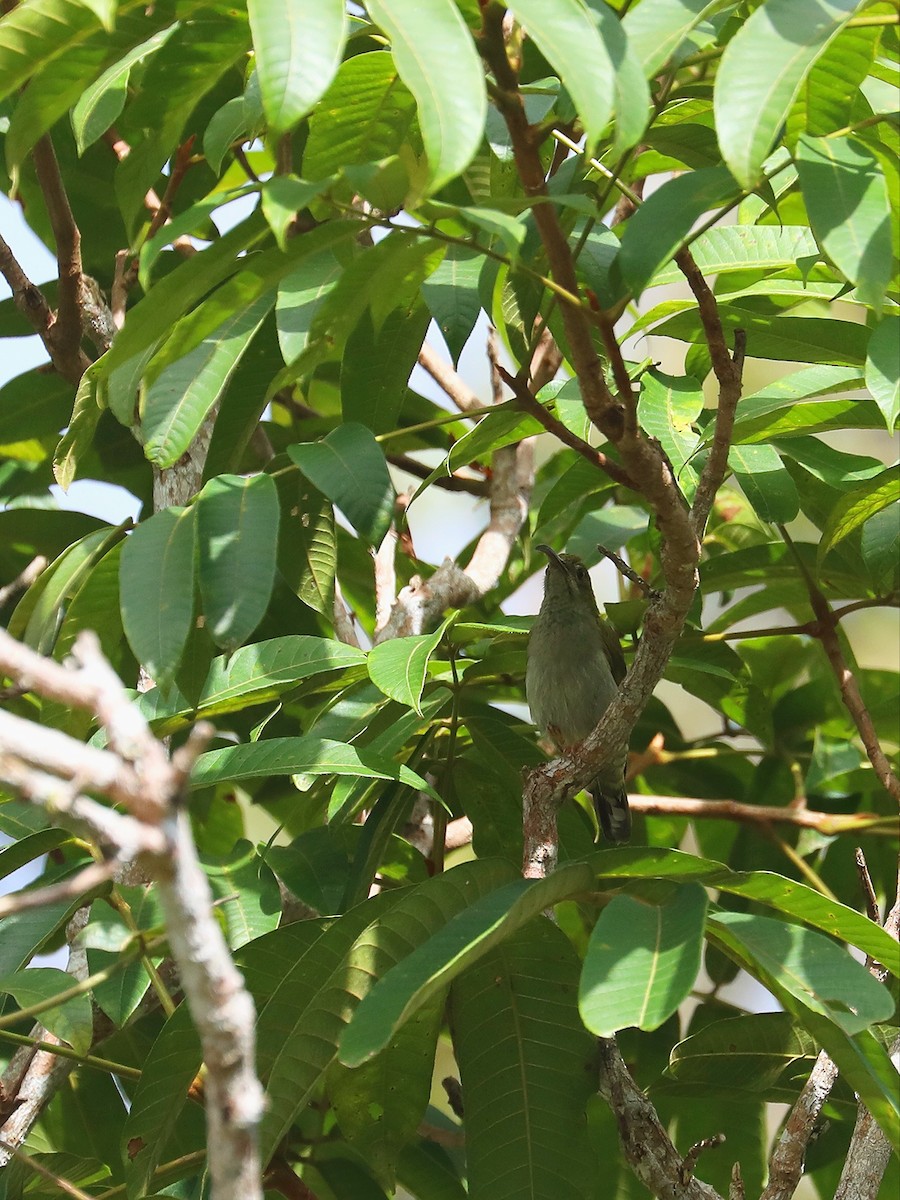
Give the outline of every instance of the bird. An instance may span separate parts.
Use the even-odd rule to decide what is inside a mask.
[[[597,725],[616,694],[627,670],[620,643],[609,621],[600,614],[587,567],[578,555],[556,552],[543,543],[535,548],[547,556],[543,600],[529,637],[526,676],[526,696],[534,722],[551,739],[560,751],[567,751],[585,739]],[[589,788],[598,823],[605,839],[612,843],[628,842],[631,832],[631,817],[625,786],[626,749],[621,757],[603,767]]]

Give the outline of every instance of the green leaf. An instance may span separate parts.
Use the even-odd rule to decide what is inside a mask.
[[[330,620],[333,616],[334,584],[337,558],[333,504],[298,473],[278,475],[275,465],[277,458],[269,468],[275,476],[281,501],[281,514],[278,564],[281,575],[304,603]]]
[[[453,617],[446,620],[433,634],[389,639],[376,646],[369,652],[367,663],[370,678],[384,694],[422,715],[420,703],[426,679],[429,659],[439,645],[452,621]]]
[[[343,1135],[373,1173],[392,1191],[396,1183],[397,1161],[401,1151],[413,1139],[426,1111],[431,1090],[436,1046],[443,1022],[444,996],[437,996],[401,1028],[386,1048],[363,1066],[351,1070],[334,1061],[329,1069],[326,1088]]]
[[[170,334],[174,323],[180,315],[192,309],[223,280],[245,265],[245,260],[239,256],[252,250],[268,233],[268,227],[260,215],[255,214],[232,229],[210,247],[180,263],[171,273],[160,279],[136,305],[128,310],[125,322],[112,347],[96,364],[96,369],[106,376],[162,337]],[[164,236],[167,242],[173,235],[168,229]]]
[[[610,119],[613,106],[615,70],[606,44],[591,14],[579,0],[556,0],[549,6],[542,0],[517,0],[510,7],[531,38],[565,84],[584,127],[589,151],[595,146]]]
[[[274,293],[270,292],[246,307],[237,311],[196,347],[157,373],[152,359],[146,369],[146,385],[142,396],[140,430],[146,458],[160,469],[172,467],[190,446],[205,419],[224,392],[238,364],[274,303]]]
[[[885,316],[873,332],[869,342],[866,366],[866,385],[882,414],[889,433],[893,433],[900,411],[900,318],[893,316]]]
[[[769,871],[735,872],[713,860],[700,858],[678,851],[656,848],[622,848],[595,852],[589,860],[600,878],[656,878],[682,880],[692,879],[707,886],[760,902],[851,944],[887,966],[894,975],[900,977],[900,946],[877,924],[849,907],[829,899],[810,887]]]
[[[813,230],[820,246],[842,273],[855,285],[858,299],[880,313],[892,274],[891,207],[887,184],[878,159],[864,144],[851,138],[839,137],[815,138],[804,136],[799,139],[796,160],[804,198]]]
[[[58,1038],[67,1043],[79,1054],[88,1054],[93,1041],[93,1021],[90,996],[86,991],[40,1013],[40,1023]],[[0,994],[12,995],[21,1009],[43,1002],[71,989],[76,982],[71,975],[58,968],[29,966],[26,970],[0,977]]]
[[[49,852],[68,840],[70,835],[64,831],[50,828],[24,835],[20,839],[0,848],[0,881],[22,867]]]
[[[770,271],[794,267],[798,260],[815,256],[818,252],[817,243],[808,227],[801,225],[776,227],[765,225],[734,225],[709,229],[690,243],[691,254],[702,273],[707,276],[759,270]],[[673,263],[654,273],[653,280],[654,286],[682,282],[684,277],[679,268]],[[777,281],[767,276],[763,282],[763,288],[773,286]]]
[[[120,566],[120,602],[124,632],[135,656],[151,677],[163,683],[171,679],[179,663],[194,617],[194,567],[196,516],[194,508],[168,508],[157,513],[139,525],[129,536],[123,548]]]
[[[816,1043],[788,1012],[772,1012],[717,1020],[674,1046],[663,1080],[675,1079],[679,1086],[673,1090],[664,1082],[663,1090],[679,1092],[697,1089],[704,1095],[765,1095],[769,1099],[782,1076],[796,1064],[810,1068],[817,1054]]]
[[[261,1151],[265,1159],[274,1149],[334,1057],[342,1033],[360,1001],[397,961],[408,961],[411,951],[474,901],[510,878],[510,869],[503,863],[484,861],[462,865],[429,880],[400,896],[382,896],[358,906],[337,921],[303,953],[282,959],[277,984],[259,1016],[258,1054],[261,1072],[266,1077],[269,1107],[262,1124]],[[268,937],[277,938],[288,931],[283,929]]]
[[[32,0],[30,4],[5,12],[0,27],[0,100],[14,92],[45,65],[97,36],[100,28],[97,16],[78,0]],[[122,4],[120,8],[135,7],[131,4]]]
[[[192,1023],[188,1003],[183,1001],[163,1026],[141,1066],[141,1077],[133,1094],[122,1137],[122,1149],[127,1168],[128,1195],[143,1196],[149,1191],[156,1166],[180,1120],[188,1099],[189,1089],[202,1064],[202,1054],[198,1036]]]
[[[736,304],[720,306],[720,318],[729,337],[738,328],[744,329],[747,335],[748,355],[759,358],[786,361],[862,366],[865,361],[869,330],[855,322],[815,317],[779,316],[777,321]],[[705,336],[695,308],[655,326],[653,332],[659,336],[668,336],[694,343],[705,342]]]
[[[360,422],[377,435],[395,428],[405,395],[409,377],[416,363],[429,321],[428,309],[420,302],[413,308],[398,308],[389,313],[380,328],[376,329],[369,311],[365,312],[356,328],[347,339],[341,366],[341,407],[345,422]]]
[[[574,863],[562,867],[541,881],[519,880],[498,889],[466,908],[380,980],[363,1002],[341,1039],[340,1058],[348,1066],[360,1065],[386,1045],[395,1031],[422,1004],[468,967],[547,907],[584,889],[590,875],[583,864]]]
[[[331,86],[309,118],[309,134],[303,157],[303,173],[309,179],[327,178],[348,167],[380,161],[398,152],[415,117],[415,99],[400,78],[391,53],[379,50],[357,54],[343,62]]]
[[[265,112],[272,131],[276,136],[287,132],[309,112],[326,90],[339,65],[348,27],[346,7],[342,0],[321,0],[312,6],[299,0],[248,0],[248,10],[256,58],[256,68]]]
[[[643,429],[658,440],[669,457],[677,481],[688,500],[692,499],[698,476],[690,461],[699,443],[699,436],[692,427],[703,408],[703,393],[699,382],[691,377],[676,377],[665,374],[654,368],[644,374],[641,378],[638,406],[638,419]]]
[[[807,1008],[829,1019],[851,1036],[876,1022],[886,1020],[893,1014],[893,1001],[889,992],[865,967],[850,956],[847,951],[816,932],[771,918],[747,913],[719,912],[709,916],[709,934],[726,952],[735,955],[738,962],[765,983],[773,981]]]
[[[692,227],[701,216],[738,196],[741,190],[726,168],[719,166],[688,172],[668,181],[647,199],[627,222],[617,261],[622,277],[636,299],[651,282],[656,272],[668,262],[684,242]]]
[[[205,787],[221,781],[239,782],[243,780],[270,776],[303,774],[313,776],[347,775],[376,779],[396,779],[415,789],[434,795],[433,789],[417,774],[405,766],[371,752],[365,748],[311,736],[299,737],[280,737],[213,750],[201,755],[192,773],[193,787]]]
[[[718,9],[726,7],[725,0],[653,0],[653,3],[645,3],[632,6],[626,14],[623,23],[629,44],[642,66],[645,75],[648,79],[654,77],[665,63],[676,58],[677,53],[683,46],[683,52],[691,53],[694,47],[686,40],[693,29]]]
[[[208,631],[216,645],[231,652],[247,640],[261,620],[268,606],[275,577],[278,523],[280,513],[275,485],[270,476],[261,474],[249,477],[221,475],[206,484],[197,498],[197,531],[199,558],[198,574],[202,605]]]
[[[794,519],[800,510],[800,501],[795,483],[785,468],[777,452],[769,445],[736,445],[731,448],[728,459],[729,465],[742,489],[753,507],[762,520],[774,523],[785,523]]]
[[[86,148],[98,139],[120,115],[125,104],[130,73],[133,66],[144,61],[161,48],[176,29],[177,25],[170,25],[132,49],[121,59],[106,70],[85,90],[72,110],[71,119],[79,154],[83,154]]]
[[[700,968],[707,906],[706,892],[698,884],[677,885],[672,893],[663,893],[659,903],[624,894],[614,897],[601,913],[589,940],[579,991],[579,1009],[586,1027],[599,1036],[608,1037],[631,1025],[646,1030],[658,1029],[678,1008],[694,986]]]
[[[28,963],[32,957],[68,920],[74,911],[80,906],[81,898],[77,897],[30,910],[14,913],[0,920],[0,976],[5,976],[17,971]]]
[[[524,928],[515,931],[456,979],[451,992],[450,1020],[465,1105],[467,1167],[470,1196],[502,1200],[582,1200],[591,1195],[597,1175],[597,1160],[584,1110],[590,1096],[594,1042],[580,1022],[575,1001],[579,960],[563,931],[539,917]]]
[[[40,588],[23,631],[16,629],[15,633],[28,645],[46,655],[53,652],[67,605],[114,543],[118,542],[122,533],[121,529],[108,527],[89,534],[70,545],[41,577]]]
[[[224,919],[226,936],[230,949],[235,950],[276,928],[281,917],[281,899],[277,880],[268,865],[261,859],[252,845],[243,839],[237,842],[229,856],[213,862],[206,858],[203,864],[214,898]]]
[[[305,635],[289,635],[245,646],[235,651],[233,655],[215,658],[200,693],[197,710],[205,716],[213,716],[275,699],[285,690],[305,679],[321,673],[365,665],[366,657],[359,649],[331,639]]]
[[[714,95],[716,130],[723,157],[737,180],[748,189],[757,184],[763,165],[775,142],[778,132],[808,70],[857,9],[857,0],[770,0],[756,9],[728,43],[717,71]]]
[[[369,0],[367,7],[370,15],[390,37],[392,54],[401,78],[416,99],[423,139],[430,169],[430,191],[437,191],[466,168],[477,150],[483,134],[487,104],[483,69],[470,34],[457,6],[450,0]],[[440,47],[440,53],[433,53],[433,47]]]
[[[360,423],[350,423],[339,426],[320,442],[295,444],[288,447],[289,456],[315,487],[337,505],[360,536],[371,545],[378,546],[388,531],[393,517],[394,491],[383,452],[370,431]]]
[[[329,185],[330,179],[319,180],[309,183],[292,175],[274,176],[263,185],[261,197],[262,210],[281,250],[285,251],[287,247],[289,227],[300,210],[305,208]]]
[[[458,363],[459,357],[474,327],[481,309],[478,284],[483,259],[475,252],[461,246],[451,245],[437,268],[422,285],[422,296],[448,347],[454,366]]]
[[[887,469],[841,498],[833,510],[823,533],[819,548],[819,561],[821,564],[830,551],[869,519],[884,509],[900,500],[900,475],[895,467]]]
[[[330,249],[306,257],[279,285],[276,303],[276,318],[279,342],[285,362],[298,358],[306,347],[313,318],[323,298],[344,270]]]
[[[790,374],[741,399],[733,433],[733,443],[767,442],[776,437],[785,438],[810,434],[834,427],[831,422],[838,421],[843,425],[850,424],[849,416],[862,408],[857,400],[822,401],[814,398],[831,393],[852,390],[860,385],[859,369],[836,366],[813,366]],[[711,426],[702,441],[707,444],[713,438],[714,430]]]

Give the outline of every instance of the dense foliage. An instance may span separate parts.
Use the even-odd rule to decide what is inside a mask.
[[[297,1175],[319,1200],[386,1196],[399,1184],[419,1200],[643,1196],[597,1085],[596,1038],[613,1036],[680,1150],[721,1131],[728,1141],[700,1156],[696,1174],[724,1194],[739,1161],[748,1197],[760,1196],[779,1122],[824,1048],[841,1069],[805,1167],[819,1197],[834,1195],[861,1096],[897,1151],[900,1109],[890,1057],[896,995],[859,961],[865,954],[897,971],[897,945],[867,914],[853,847],[861,845],[878,899],[889,907],[897,886],[897,801],[886,786],[899,747],[897,662],[857,664],[843,619],[869,613],[877,639],[895,636],[884,611],[897,606],[900,480],[883,455],[900,413],[900,319],[896,5],[862,0],[518,0],[509,11],[473,0],[248,0],[25,0],[1,6],[0,84],[6,191],[60,262],[60,279],[29,291],[2,254],[13,296],[0,303],[0,336],[41,333],[51,361],[0,388],[0,584],[12,582],[40,555],[50,562],[24,590],[3,592],[2,623],[25,643],[62,661],[81,629],[95,629],[112,664],[157,732],[177,746],[200,716],[218,731],[192,776],[190,816],[230,945],[257,1005],[258,1066],[269,1101],[260,1136],[272,1194],[292,1195]],[[522,701],[527,638],[541,541],[599,563],[598,544],[620,553],[652,590],[670,587],[656,493],[636,471],[609,413],[587,408],[572,320],[584,320],[607,377],[691,505],[716,438],[717,375],[708,314],[685,284],[685,249],[711,288],[728,351],[747,354],[727,465],[702,541],[698,590],[659,689],[632,730],[635,837],[627,849],[598,849],[584,793],[560,810],[558,870],[523,881],[522,772],[546,758]],[[33,1029],[21,1012],[71,987],[59,968],[26,969],[35,955],[60,945],[71,914],[91,906],[80,940],[93,983],[39,1016],[46,1030],[94,1061],[63,1078],[24,1147],[34,1161],[95,1197],[201,1196],[205,1157],[199,1043],[171,971],[155,886],[106,884],[0,920],[0,1045]],[[46,855],[39,886],[74,876],[98,851],[10,790],[0,809],[2,875]],[[468,605],[411,619],[435,566],[417,558],[413,535],[466,565],[491,551],[495,577],[472,574]],[[59,506],[50,487],[89,479],[122,486],[139,504],[139,520],[115,525]],[[600,578],[629,663],[641,636],[648,589],[606,567]],[[12,686],[7,711],[97,745],[102,738],[84,713]],[[0,1173],[0,1196],[58,1196],[58,1188],[21,1159]],[[70,281],[79,248],[61,244],[66,196],[80,234],[80,266],[100,287]],[[541,195],[513,129],[517,104],[548,185]],[[769,989],[768,1012],[745,1012],[740,970]],[[444,830],[471,821],[471,845],[443,853]],[[459,1076],[463,1106],[450,1107],[432,1079]],[[499,333],[501,362],[478,364],[488,325]],[[444,391],[414,366],[442,359]],[[557,275],[565,254],[575,264],[577,295]],[[489,517],[501,551],[478,539]]]

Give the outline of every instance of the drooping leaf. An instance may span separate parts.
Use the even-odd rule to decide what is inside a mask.
[[[386,534],[393,516],[394,492],[383,453],[369,430],[360,423],[342,424],[320,442],[294,444],[287,448],[290,457],[315,487],[339,507],[355,530],[371,545],[377,546]]]
[[[162,1028],[142,1065],[141,1078],[133,1096],[123,1132],[123,1153],[127,1166],[127,1177],[130,1194],[141,1195],[147,1191],[155,1169],[188,1101],[188,1089],[202,1066],[202,1054],[199,1039],[192,1022],[187,1002],[182,1002]]]
[[[718,9],[724,7],[723,0],[654,0],[653,4],[644,3],[631,7],[626,14],[623,23],[629,42],[642,66],[647,78],[652,78],[666,62],[673,58],[682,46],[689,54],[692,49],[688,36],[693,29]]]
[[[849,280],[855,284],[859,299],[880,314],[892,271],[891,210],[887,184],[878,159],[864,144],[851,138],[837,137],[814,138],[804,135],[799,141],[796,158],[803,193],[813,230],[821,247]]]
[[[799,512],[800,502],[796,485],[784,466],[777,452],[769,445],[735,445],[729,452],[729,465],[746,496],[762,520],[775,523],[785,523],[794,519]]]
[[[266,116],[275,135],[287,132],[310,110],[326,90],[338,67],[348,27],[346,7],[340,0],[322,0],[314,5],[305,4],[298,0],[248,0],[248,9],[256,57],[256,68]]]
[[[164,684],[171,678],[179,663],[194,617],[194,564],[196,529],[196,511],[192,508],[169,508],[156,513],[132,532],[123,548],[119,576],[121,609],[124,631],[135,656],[151,677]]]
[[[342,63],[328,91],[310,116],[308,137],[303,158],[303,172],[306,179],[319,180],[356,165],[384,159],[399,150],[415,115],[415,99],[401,79],[391,54],[383,49],[355,55]]]
[[[889,432],[893,432],[900,412],[900,319],[894,316],[885,316],[874,331],[870,339],[866,364],[866,384],[882,415]]]
[[[688,499],[692,499],[697,480],[697,473],[690,461],[699,443],[699,436],[692,427],[703,409],[703,393],[698,381],[690,377],[678,377],[667,375],[654,369],[642,375],[638,411],[638,418],[642,427],[649,435],[658,439],[669,457],[677,482]]]
[[[270,476],[262,474],[248,477],[220,475],[205,485],[197,500],[198,571],[201,600],[207,628],[215,644],[231,652],[246,641],[260,622],[268,605],[275,576],[279,509],[276,488]]]
[[[857,0],[769,0],[752,13],[725,48],[716,76],[714,98],[716,130],[722,155],[736,179],[747,189],[757,184],[763,162],[772,149],[777,133],[807,71],[855,12]]]
[[[683,884],[671,894],[663,894],[658,903],[625,894],[618,895],[605,907],[592,931],[581,976],[578,1006],[586,1026],[598,1036],[608,1037],[631,1024],[645,1030],[656,1029],[670,1017],[693,988],[700,968],[707,903],[706,893],[699,885]]]
[[[486,101],[483,70],[470,34],[456,5],[449,0],[370,0],[367,6],[370,14],[390,38],[392,54],[401,77],[416,99],[424,143],[429,162],[431,191],[436,191],[468,165],[480,143],[484,128]],[[441,46],[440,54],[427,53],[430,46]]]
[[[450,1006],[450,1022],[466,1108],[468,1182],[471,1196],[513,1200],[526,1194],[536,1200],[586,1200],[592,1193],[596,1166],[585,1114],[594,1042],[578,1018],[575,1000],[579,958],[562,932],[540,917],[512,934],[454,980]],[[552,1011],[544,1006],[552,994]]]
[[[510,8],[547,60],[564,80],[585,129],[589,149],[595,145],[610,118],[614,100],[613,84],[615,70],[601,33],[590,14],[578,0],[556,0],[550,7],[540,0],[518,0]]]
[[[422,295],[449,349],[454,365],[458,363],[459,357],[473,329],[481,308],[478,290],[478,280],[481,269],[481,260],[475,252],[462,247],[452,245],[437,268],[422,285]]]
[[[129,77],[133,66],[145,60],[163,46],[176,28],[171,24],[129,51],[125,56],[102,73],[96,81],[86,89],[72,111],[72,125],[79,153],[83,153],[85,149],[100,137],[119,116],[125,104]]]
[[[395,429],[408,381],[422,345],[429,319],[428,309],[421,303],[411,309],[398,308],[389,313],[380,328],[376,329],[368,310],[347,340],[341,366],[341,406],[345,422],[359,422],[377,435]]]

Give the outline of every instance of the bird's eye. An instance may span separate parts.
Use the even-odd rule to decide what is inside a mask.
[[[576,568],[576,576],[579,581],[582,581],[588,578],[588,571],[582,564]]]

